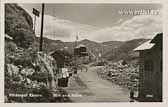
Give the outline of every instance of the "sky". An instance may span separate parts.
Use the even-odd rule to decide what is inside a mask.
[[[79,40],[86,39],[87,39],[98,42],[115,41],[125,41],[133,39],[144,38],[152,38],[156,33],[161,32],[162,32],[162,6],[159,4],[105,4],[101,3],[95,4],[62,4],[56,3],[58,4],[45,4],[44,27],[44,37],[45,37],[56,40],[61,40],[67,42],[76,40],[75,39],[77,35],[79,39]],[[24,4],[18,4],[23,8],[32,16],[32,17],[34,21],[34,16],[32,13],[32,9],[35,8],[41,12],[41,9],[42,5],[37,3],[31,4],[26,3]],[[157,14],[121,14],[121,12],[125,12],[132,11],[132,12],[139,11],[145,11],[145,12],[149,11],[153,11],[154,10]],[[40,35],[41,23],[41,14],[40,17],[36,17],[36,35],[38,36]]]

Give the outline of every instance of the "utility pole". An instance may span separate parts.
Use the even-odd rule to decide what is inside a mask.
[[[39,51],[42,51],[43,39],[43,26],[44,20],[43,22],[44,18],[44,10],[45,4],[43,2],[42,7],[42,13],[41,26],[41,31],[40,40],[40,44]]]
[[[77,54],[75,52],[74,56],[75,54],[75,73],[77,73]],[[78,36],[76,36],[75,47],[74,49],[77,49],[77,45],[79,44],[77,44],[78,38]]]

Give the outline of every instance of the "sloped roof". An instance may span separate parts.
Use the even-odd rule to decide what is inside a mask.
[[[151,49],[155,44],[150,42],[152,41],[150,40],[142,44],[133,50],[136,51],[144,50]]]
[[[76,48],[85,47],[85,45],[81,44],[75,47]]]
[[[137,51],[150,49],[155,45],[162,43],[163,33],[158,33],[153,39],[146,42],[134,49],[134,51]]]
[[[163,35],[163,33],[158,33],[151,41],[151,43],[162,43]]]

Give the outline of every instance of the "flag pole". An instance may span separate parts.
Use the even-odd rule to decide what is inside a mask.
[[[41,30],[40,43],[39,51],[42,51],[43,38],[43,26],[44,20],[43,22],[44,18],[44,10],[45,4],[43,2],[42,7],[42,13],[41,26]]]
[[[77,69],[78,71],[77,66],[77,55],[75,53],[75,71],[76,69],[75,73],[77,73]],[[76,36],[75,46],[75,50],[77,48],[77,44],[78,36]]]

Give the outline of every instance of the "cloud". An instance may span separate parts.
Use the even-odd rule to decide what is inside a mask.
[[[59,19],[61,18],[51,16],[49,15],[45,15],[44,18],[44,29],[43,34],[44,32],[44,37],[48,37],[48,38],[56,40],[57,39],[59,39],[63,41],[74,41],[77,34],[78,36],[79,34],[79,39],[83,39],[86,38],[86,37],[88,33],[93,31],[99,28],[90,25],[77,23],[75,22],[73,22],[69,20]],[[41,22],[41,18],[38,18],[36,22],[37,23],[36,25],[36,29],[37,27],[36,32],[37,36],[41,35],[40,34]]]
[[[101,28],[90,25],[84,24],[82,24],[68,20],[62,19],[56,16],[56,17],[48,15],[45,15],[44,18],[44,37],[48,37],[48,38],[56,40],[69,41],[74,41],[77,34],[79,36],[79,40],[84,39],[88,39],[99,42],[110,41],[123,41],[140,38],[151,38],[158,32],[162,32],[162,19],[161,14],[157,15],[142,15],[134,16],[128,20],[124,21],[125,20],[119,17],[119,19],[113,27],[109,27]],[[39,36],[40,36],[41,23],[41,17],[38,17],[36,21],[36,35]],[[34,15],[29,11],[28,11],[30,15],[34,18]],[[161,11],[159,10],[158,10],[159,12]]]
[[[86,39],[88,34],[93,31],[99,29],[98,27],[93,26],[85,24],[82,24],[68,20],[62,19],[56,16],[46,15],[45,13],[44,18],[44,25],[43,36],[48,38],[51,39],[55,40],[70,41],[74,41],[76,39],[76,35],[78,35],[79,39],[79,40],[84,39]],[[41,15],[40,13],[40,17],[36,17],[36,36],[38,37],[40,36],[41,26]],[[32,14],[31,10],[28,9],[23,6],[21,5],[23,4],[18,4],[26,10],[33,19],[33,24],[34,22],[34,14]]]
[[[121,19],[119,19],[119,24],[113,27],[100,28],[85,24],[76,23],[69,20],[60,19],[60,18],[47,15],[45,15],[44,18],[44,36],[49,38],[52,39],[56,40],[58,39],[64,41],[74,41],[76,36],[77,35],[78,35],[80,40],[83,39],[88,39],[99,42],[110,41],[114,40],[115,41],[123,41],[140,38],[151,38],[158,32],[162,32],[162,23],[161,16],[159,15],[156,16],[144,15],[135,16],[130,19],[126,21],[124,21]],[[37,23],[36,29],[37,27],[36,33],[39,37],[40,33],[41,23],[41,18],[39,18],[36,23]]]
[[[99,30],[95,32],[90,33],[89,35],[92,36],[92,40],[97,40],[97,42],[110,41],[110,40],[123,41],[134,39],[141,38],[152,38],[156,33],[161,32],[162,32],[162,20],[161,15],[154,15],[156,16],[148,15],[138,15],[140,16],[135,16],[128,20],[117,26],[104,28]]]

